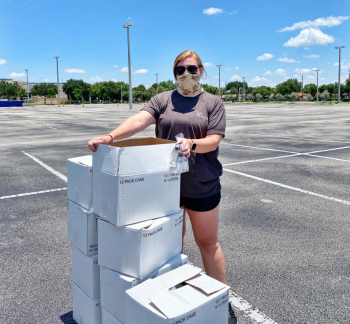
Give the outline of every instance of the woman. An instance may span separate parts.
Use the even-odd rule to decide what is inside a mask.
[[[225,133],[226,119],[224,106],[221,99],[204,91],[199,82],[204,72],[204,68],[200,58],[196,53],[187,49],[176,58],[173,69],[174,75],[179,84],[178,89],[161,93],[152,98],[148,104],[137,114],[129,118],[109,134],[102,137],[96,137],[87,143],[91,151],[96,151],[99,144],[108,144],[115,140],[127,138],[143,130],[152,124],[156,124],[156,137],[175,141],[175,134],[184,133],[184,138],[180,147],[181,154],[189,158],[189,172],[181,174],[181,194],[180,205],[184,210],[184,216],[188,213],[192,226],[195,239],[201,253],[205,270],[208,275],[226,284],[225,262],[221,247],[218,241],[218,225],[220,194],[221,187],[219,178],[222,173],[222,166],[218,159],[218,146]],[[184,217],[183,228],[183,238],[185,234],[186,225]]]

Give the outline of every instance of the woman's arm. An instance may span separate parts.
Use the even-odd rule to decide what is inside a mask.
[[[194,152],[199,153],[207,153],[216,150],[220,142],[223,137],[223,135],[215,134],[209,134],[211,135],[207,135],[205,138],[199,139],[195,139],[196,144],[197,144],[196,148]],[[192,141],[193,140],[184,138],[181,143],[184,145],[180,145],[180,150],[182,154],[186,157],[189,157],[191,150],[192,145]]]
[[[126,120],[119,126],[111,132],[109,133],[113,136],[115,140],[123,139],[131,136],[143,130],[149,126],[156,123],[156,119],[148,112],[143,110],[137,114],[131,117]],[[112,140],[111,136],[106,135],[108,136],[96,137],[88,142],[88,146],[91,151],[96,152],[99,144],[111,144]]]

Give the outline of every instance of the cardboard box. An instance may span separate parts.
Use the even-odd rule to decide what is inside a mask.
[[[73,319],[79,324],[102,324],[102,312],[100,303],[100,299],[94,300],[90,299],[74,282],[72,282],[73,288]]]
[[[67,160],[67,198],[73,202],[81,206],[86,209],[91,210],[93,207],[93,187],[92,180],[93,182],[92,169],[92,155],[73,158]]]
[[[142,279],[180,253],[182,249],[182,233],[183,211],[176,214],[160,218],[122,227],[118,227],[103,219],[98,218],[98,225],[99,265],[122,273],[130,276]]]
[[[87,210],[80,206],[68,200],[68,241],[76,247],[86,255],[90,256],[98,253],[98,245],[97,232],[96,215],[91,211]]]
[[[180,189],[180,175],[169,163],[171,154],[174,147],[174,142],[155,138],[144,138],[140,139],[132,139],[116,142],[109,145],[99,145],[97,152],[93,152],[93,194],[94,198],[93,205],[94,212],[117,226],[122,226],[177,213],[179,209]]]
[[[101,307],[122,322],[125,320],[125,291],[135,286],[140,284],[148,279],[157,277],[188,263],[188,256],[179,253],[178,255],[150,274],[143,279],[134,278],[112,270],[108,269],[104,267],[100,267],[101,285]]]
[[[103,308],[102,309],[102,324],[124,324],[116,318]]]
[[[94,300],[100,298],[100,267],[98,264],[98,254],[89,257],[84,254],[74,246],[72,244],[72,254],[71,277],[72,281],[92,299]]]
[[[162,324],[166,323],[171,324],[187,323],[192,324],[227,324],[228,320],[229,290],[228,286],[202,273],[201,269],[188,265],[184,266],[153,279],[148,280],[137,286],[126,291],[126,300],[125,305],[126,319],[123,324],[131,324],[143,322],[141,324]]]

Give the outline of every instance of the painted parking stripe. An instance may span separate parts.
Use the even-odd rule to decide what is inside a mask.
[[[294,137],[282,136],[269,135],[259,134],[235,134],[235,136],[247,136],[245,135],[252,136],[267,137],[280,138],[284,138],[301,140],[308,141],[324,142],[335,143],[343,143],[345,144],[350,143],[350,141],[346,142],[342,141],[334,141],[324,140],[320,140],[305,138]]]
[[[247,148],[252,148],[262,150],[274,151],[277,152],[290,153],[294,154],[298,152],[294,152],[288,151],[280,150],[265,148],[260,147],[250,146],[235,144],[223,142],[219,143],[222,144],[235,146]]]
[[[66,187],[64,188],[60,188],[48,190],[34,192],[18,194],[16,195],[4,196],[0,197],[0,200],[3,199],[13,198],[27,196],[40,194],[54,192],[65,190],[67,189]]]
[[[312,154],[308,154],[304,153],[303,155],[314,157],[320,158],[333,160],[342,162],[346,162],[349,163],[350,161],[350,160],[339,159],[330,157],[323,156]]]
[[[344,147],[334,148],[332,149],[322,150],[310,152],[307,152],[307,154],[312,154],[326,152],[338,150],[346,149],[350,148],[350,146],[346,146]]]
[[[256,309],[248,302],[236,294],[230,289],[230,295],[229,299],[231,304],[234,308],[238,309],[243,313],[245,317],[249,317],[252,322],[252,323],[257,324],[278,324],[277,323],[258,309]]]
[[[67,182],[67,177],[61,173],[55,170],[37,158],[24,151],[21,152],[23,153],[29,157],[43,167],[61,179],[66,182]]]
[[[240,164],[251,163],[263,161],[270,160],[278,159],[283,158],[298,156],[303,155],[302,153],[298,153],[298,154],[287,155],[283,156],[267,158],[254,160],[250,160],[238,162],[231,163],[225,164],[222,165],[224,166],[236,165]]]
[[[349,201],[339,199],[321,194],[316,193],[298,188],[290,186],[276,182],[269,180],[261,178],[251,175],[236,171],[223,168],[224,171],[239,175],[250,178],[256,180],[271,184],[299,192],[311,195],[321,198],[329,200],[348,205],[350,205]]]

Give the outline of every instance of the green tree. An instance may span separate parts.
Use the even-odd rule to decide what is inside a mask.
[[[255,97],[254,96],[252,93],[250,93],[247,95],[247,99],[250,101],[254,100]]]
[[[1,82],[0,80],[0,97],[5,97],[9,100],[13,97],[15,97],[16,98],[21,87],[19,86],[17,82],[13,82],[13,83],[2,80]]]
[[[50,88],[54,89],[55,93],[57,93],[57,87],[55,84],[51,83],[44,83],[37,84],[32,87],[31,91],[31,95],[34,96],[39,96],[44,97],[45,101],[45,105],[46,104],[47,92]]]
[[[276,92],[277,92],[284,95],[290,94],[292,92],[300,92],[301,90],[301,82],[300,82],[296,79],[288,79],[288,80],[277,85],[276,86]]]
[[[294,100],[297,99],[297,94],[294,92],[293,91],[290,95],[290,100],[291,98],[292,102],[296,101]]]
[[[312,95],[308,95],[308,101],[312,101],[313,100],[313,96]]]
[[[307,84],[304,88],[304,92],[313,96],[314,98],[317,93],[317,85],[310,83],[311,84]]]
[[[260,102],[262,97],[263,97],[262,94],[258,93],[255,95],[255,97],[257,102]]]
[[[284,101],[284,96],[282,94],[278,93],[275,95],[275,100],[280,101]]]
[[[20,98],[22,98],[27,97],[27,96],[26,92],[24,88],[20,87],[17,92],[17,96]]]
[[[218,95],[218,88],[207,84],[201,84],[204,91],[205,91],[214,95]]]
[[[73,98],[75,98],[73,94],[74,89],[76,88],[80,88],[82,91],[82,95],[85,101],[86,100],[87,101],[88,100],[90,95],[91,95],[91,85],[83,81],[84,80],[69,79],[64,83],[63,88],[62,88],[66,95],[67,95],[68,99],[69,100]]]
[[[324,90],[320,96],[321,99],[325,101],[324,102],[328,100],[330,97],[330,92],[329,94],[328,90]]]
[[[56,97],[56,93],[55,89],[51,88],[50,87],[47,91],[46,96],[47,94],[47,98],[51,98],[51,106],[52,104],[52,98],[55,98]]]
[[[83,98],[83,92],[80,88],[76,87],[78,88],[75,88],[72,94],[73,96],[77,101],[78,104],[79,99]]]
[[[109,90],[107,86],[103,85],[99,88],[98,96],[99,94],[99,98],[102,98],[102,101],[104,104],[104,100],[105,98],[109,98]]]

